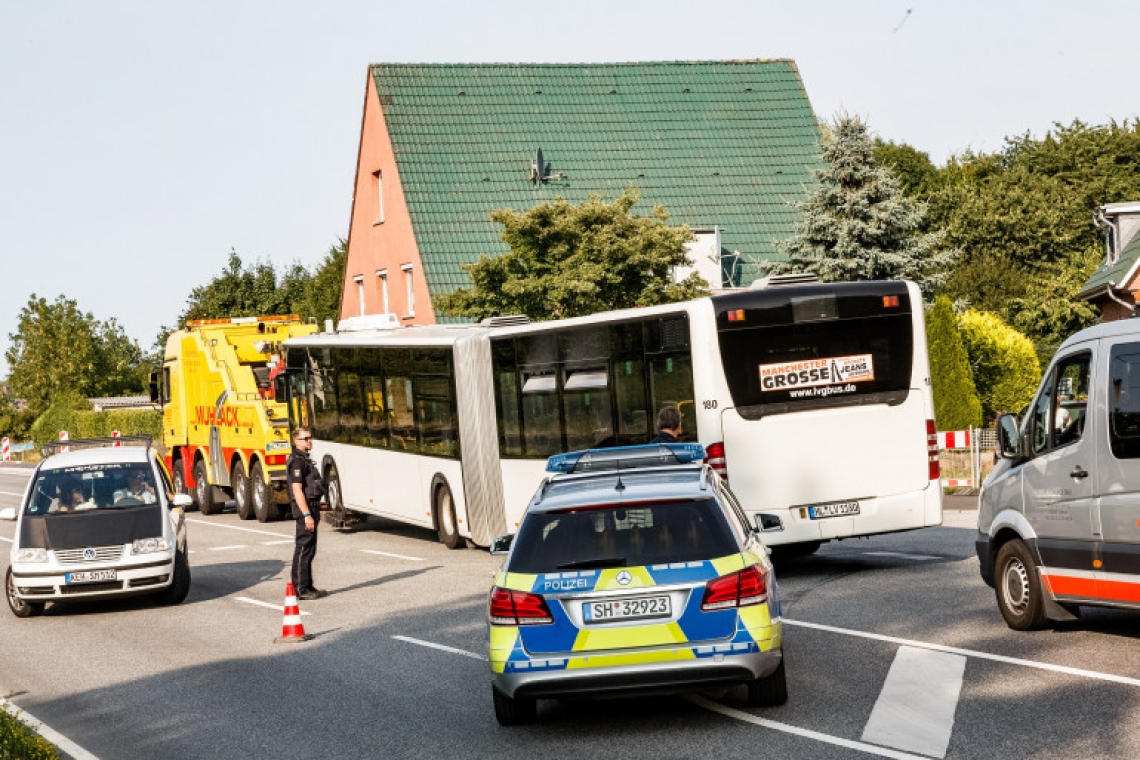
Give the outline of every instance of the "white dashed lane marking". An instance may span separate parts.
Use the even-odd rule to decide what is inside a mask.
[[[235,530],[271,536],[277,538],[285,538],[284,534],[276,532],[242,527],[198,519],[187,518],[185,522],[189,523],[226,529]]]
[[[391,557],[401,559],[412,561],[423,561],[422,558],[375,550],[362,549],[361,552],[371,554]]]
[[[922,560],[932,560],[941,559],[941,557],[930,555],[912,554],[899,552],[885,551],[875,551],[871,552],[865,552],[865,555],[872,556],[896,557],[900,558]]]
[[[486,656],[481,655],[457,648],[404,636],[396,635],[392,635],[393,639],[454,654],[460,655],[483,661],[487,660]]]
[[[953,728],[956,708],[961,689],[966,660],[965,656],[906,646],[898,649],[884,684],[861,737],[863,741],[938,758],[945,757]]]
[[[234,597],[234,600],[253,605],[260,606],[279,611],[284,612],[284,606],[245,597]],[[312,613],[301,611],[300,615],[309,615]]]
[[[246,545],[230,545],[226,546],[209,547],[208,551],[228,551],[230,550],[245,549],[249,547]]]

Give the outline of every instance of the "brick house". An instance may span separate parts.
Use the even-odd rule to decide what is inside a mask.
[[[471,283],[459,265],[507,251],[488,213],[499,208],[527,209],[560,196],[576,204],[594,193],[613,199],[630,184],[643,192],[634,213],[646,214],[656,204],[666,205],[672,224],[688,224],[698,237],[690,252],[696,266],[714,286],[751,282],[760,261],[781,257],[775,243],[792,236],[798,212],[789,204],[806,198],[819,158],[820,129],[793,61],[787,60],[590,64],[373,64],[368,69],[340,317],[385,313],[397,315],[403,325],[436,323],[431,297]]]
[[[1078,297],[1091,302],[1100,310],[1103,322],[1132,317],[1140,287],[1140,233],[1140,202],[1108,203],[1100,207],[1094,215],[1095,224],[1105,232],[1106,242],[1106,257],[1082,287]]]

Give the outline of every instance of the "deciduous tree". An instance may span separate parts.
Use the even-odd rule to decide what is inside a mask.
[[[974,378],[985,417],[991,419],[1002,411],[1019,412],[1031,402],[1041,377],[1041,370],[1032,342],[1024,335],[1006,324],[995,314],[971,309],[960,315],[959,322],[966,351],[974,371]]]

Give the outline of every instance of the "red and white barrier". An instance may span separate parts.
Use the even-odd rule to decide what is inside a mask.
[[[942,479],[941,483],[943,487],[972,487],[975,482],[971,479]]]
[[[10,461],[11,457],[10,442],[9,438],[6,436],[0,439],[0,450],[2,450],[2,461]]]
[[[61,442],[69,440],[69,436],[68,431],[62,430],[59,434],[59,439]],[[70,450],[69,446],[64,445],[60,449],[61,452],[69,452]]]
[[[121,437],[121,434],[119,430],[114,430],[110,433],[112,437],[117,439]],[[116,441],[113,443],[113,447],[121,447],[121,441]]]
[[[963,449],[972,447],[972,440],[971,431],[946,431],[937,433],[938,437],[938,444],[940,449]]]

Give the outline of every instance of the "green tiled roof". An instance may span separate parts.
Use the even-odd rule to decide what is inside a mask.
[[[1078,298],[1087,298],[1103,290],[1110,282],[1114,282],[1116,287],[1123,287],[1128,274],[1140,258],[1140,235],[1136,235],[1128,243],[1114,262],[1110,264],[1106,261],[1102,262],[1086,282],[1078,294]]]
[[[488,212],[500,208],[527,209],[560,196],[577,203],[596,193],[614,199],[630,184],[644,192],[633,213],[645,215],[658,203],[668,208],[670,223],[701,227],[720,226],[724,250],[741,252],[741,283],[757,277],[756,261],[782,259],[775,242],[792,237],[797,213],[788,203],[804,199],[819,165],[819,127],[793,60],[757,60],[750,61],[589,64],[372,64],[371,71],[384,113],[429,287],[433,295],[471,284],[458,265],[507,251]],[[537,185],[528,179],[529,165],[541,147],[547,175],[563,176]]]

